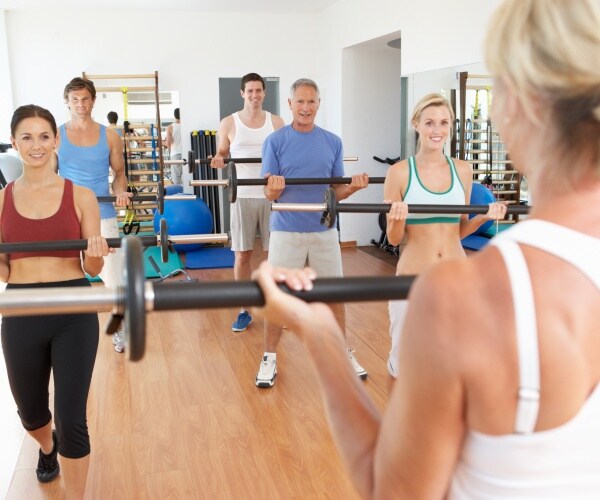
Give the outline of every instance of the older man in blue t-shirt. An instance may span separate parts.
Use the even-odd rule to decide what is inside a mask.
[[[269,177],[264,191],[269,200],[290,203],[322,203],[327,185],[302,185],[285,187],[285,178],[312,177],[326,178],[344,176],[342,141],[339,137],[315,125],[314,121],[320,104],[318,84],[308,79],[299,79],[291,86],[291,95],[288,100],[293,117],[292,123],[269,135],[263,145],[261,175]],[[321,277],[342,277],[342,261],[337,230],[327,228],[320,223],[321,214],[312,212],[291,212],[272,212],[271,217],[271,231],[268,260],[274,267],[301,268],[308,264]],[[256,379],[257,387],[273,387],[277,372],[276,349],[282,330],[279,326],[265,322],[265,350]],[[333,184],[337,200],[342,200],[368,185],[368,175],[354,175],[350,184]],[[345,330],[345,311],[343,303],[331,306],[341,326]],[[363,379],[367,377],[367,373],[348,350],[349,356],[356,373]]]

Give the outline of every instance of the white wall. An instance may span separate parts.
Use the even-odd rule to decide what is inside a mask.
[[[389,165],[380,164],[371,158],[375,155],[385,158],[397,157],[400,152],[400,72],[401,54],[400,50],[390,48],[383,44],[374,46],[358,46],[344,49],[342,57],[342,96],[343,114],[342,135],[344,139],[345,155],[359,157],[358,163],[346,163],[346,174],[351,175],[366,172],[372,177],[385,177]],[[369,245],[371,239],[379,240],[381,231],[377,222],[378,214],[342,214],[340,219],[341,241],[355,241],[360,245]],[[383,185],[374,184],[358,192],[346,201],[353,203],[381,203],[383,199]]]
[[[13,103],[11,81],[11,76],[9,64],[9,53],[6,29],[6,18],[5,11],[0,10],[0,102],[0,142],[8,143],[10,135],[10,119],[13,109]]]
[[[64,86],[73,76],[80,76],[83,70],[91,74],[123,74],[159,72],[160,89],[179,91],[183,130],[216,129],[219,119],[218,78],[240,76],[251,71],[281,78],[282,92],[281,111],[287,110],[285,88],[300,76],[314,77],[318,38],[313,15],[301,14],[214,14],[171,12],[145,12],[65,11],[50,10],[46,11],[9,11],[6,15],[11,80],[14,94],[14,106],[32,102],[48,107],[62,123],[68,116],[61,96]],[[184,133],[184,149],[189,148],[189,137]],[[0,74],[4,70],[0,59]]]

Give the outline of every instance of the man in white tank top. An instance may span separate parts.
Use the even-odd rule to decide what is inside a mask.
[[[249,73],[241,79],[241,96],[244,101],[244,109],[226,117],[221,121],[218,132],[218,146],[217,153],[211,161],[211,168],[224,168],[224,158],[260,158],[262,153],[262,145],[267,136],[285,125],[283,119],[262,109],[265,94],[265,80],[257,73]],[[260,229],[263,251],[268,251],[269,239],[270,202],[265,198],[263,186],[239,186],[237,192],[237,202],[231,205],[231,249],[235,252],[234,275],[235,280],[248,280],[251,276],[251,260],[257,228]],[[262,165],[258,164],[236,164],[238,178],[259,178]],[[232,331],[244,331],[253,320],[247,309],[242,308],[232,327]]]
[[[182,160],[182,150],[180,124],[180,109],[176,108],[174,111],[175,122],[171,123],[167,128],[166,133],[165,143],[169,151],[169,158],[172,160]],[[182,164],[171,164],[171,177],[173,184],[182,184]]]

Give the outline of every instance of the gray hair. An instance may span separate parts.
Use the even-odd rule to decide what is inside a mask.
[[[315,81],[307,78],[300,78],[293,83],[290,88],[290,96],[293,97],[297,89],[302,86],[309,86],[315,89],[318,97],[320,97],[320,92],[318,86]]]

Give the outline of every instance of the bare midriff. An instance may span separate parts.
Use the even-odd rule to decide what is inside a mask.
[[[435,223],[433,224],[415,224],[406,226],[407,243],[400,256],[396,271],[396,275],[415,275],[419,274],[435,264],[449,259],[466,257],[460,238],[460,224],[453,224]]]
[[[10,261],[10,273],[8,283],[41,283],[74,280],[85,277],[80,258],[42,257],[27,257],[29,258],[18,259]]]

